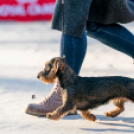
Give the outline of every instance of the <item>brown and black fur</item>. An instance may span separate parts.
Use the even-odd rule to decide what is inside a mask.
[[[92,114],[90,113],[89,109],[93,109],[97,107],[107,103],[112,99],[116,107],[116,109],[109,112],[106,112],[106,116],[109,117],[114,117],[118,115],[123,111],[124,111],[124,103],[128,100],[134,102],[134,79],[125,77],[118,76],[104,77],[83,77],[77,76],[67,63],[66,64],[65,58],[59,57],[51,59],[49,62],[48,61],[45,65],[45,69],[39,73],[37,77],[42,81],[45,83],[54,83],[56,77],[57,78],[58,78],[60,82],[63,101],[63,105],[57,109],[52,113],[47,113],[46,117],[53,120],[59,120],[62,116],[66,115],[69,111],[71,111],[75,109],[80,110],[82,117],[86,119],[91,121],[95,121],[96,117]]]

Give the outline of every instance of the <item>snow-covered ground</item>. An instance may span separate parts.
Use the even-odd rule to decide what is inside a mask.
[[[32,103],[40,101],[43,97],[49,93],[52,87],[50,84],[46,85],[39,81],[36,77],[39,71],[44,68],[44,63],[54,57],[59,56],[60,40],[61,32],[51,30],[49,22],[18,23],[14,22],[1,22],[0,25],[0,134],[66,134],[76,134],[74,133],[83,134],[112,134],[123,134],[134,133],[134,104],[130,103],[131,102],[126,103],[126,110],[120,115],[113,119],[104,117],[104,112],[108,111],[114,108],[113,104],[111,103],[93,110],[92,111],[97,117],[97,121],[94,123],[83,119],[79,114],[74,116],[66,116],[57,122],[49,120],[44,117],[37,117],[25,114],[24,111],[25,107],[28,103]],[[88,38],[88,48],[87,52],[81,71],[80,76],[102,76],[119,75],[123,76],[134,77],[134,66],[132,58],[129,57],[106,46],[93,39]],[[134,23],[125,26],[134,33]],[[30,99],[33,94],[36,94],[37,98],[34,100]]]

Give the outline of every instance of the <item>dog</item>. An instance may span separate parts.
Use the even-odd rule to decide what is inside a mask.
[[[93,109],[98,107],[109,102],[112,99],[116,107],[116,109],[109,112],[104,113],[108,117],[114,117],[118,115],[123,111],[124,111],[124,103],[128,100],[134,102],[134,79],[125,77],[118,76],[100,77],[81,77],[75,74],[75,73],[67,63],[64,57],[57,57],[52,59],[49,62],[45,63],[45,69],[40,72],[39,73],[37,77],[38,77],[38,79],[45,83],[54,83],[57,77],[60,83],[62,95],[63,105],[55,110],[54,112],[50,113],[47,114],[46,117],[53,120],[58,120],[65,115],[70,111],[75,110],[79,110],[81,114],[82,117],[90,121],[95,121],[96,119],[95,115],[91,114],[89,109]]]

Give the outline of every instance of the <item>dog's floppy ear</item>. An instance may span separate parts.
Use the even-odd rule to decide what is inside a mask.
[[[49,73],[47,77],[50,77],[48,78],[53,77],[56,75],[57,70],[57,66],[55,62],[55,60],[52,64],[51,62],[51,68]]]
[[[49,73],[48,77],[52,77],[55,76],[58,70],[62,71],[64,63],[64,59],[54,59],[51,64],[52,66],[52,67]]]
[[[63,70],[64,62],[65,58],[60,59],[62,60],[57,60],[57,64],[56,62],[57,66],[57,72],[58,70],[62,71]]]

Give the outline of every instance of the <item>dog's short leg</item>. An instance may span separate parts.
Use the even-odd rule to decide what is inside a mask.
[[[91,115],[89,110],[81,110],[80,113],[81,111],[81,115],[84,119],[88,119],[87,120],[95,122],[96,118],[92,113]]]
[[[70,103],[68,103],[64,105],[55,110],[53,113],[49,113],[45,116],[48,118],[54,120],[58,120],[65,115],[69,113],[68,112],[76,108],[75,107],[75,106]]]
[[[124,98],[117,98],[119,99],[114,99],[113,102],[116,107],[117,108],[109,112],[107,112],[104,114],[108,117],[114,117],[118,115],[125,110],[124,105],[124,103],[128,100]]]

